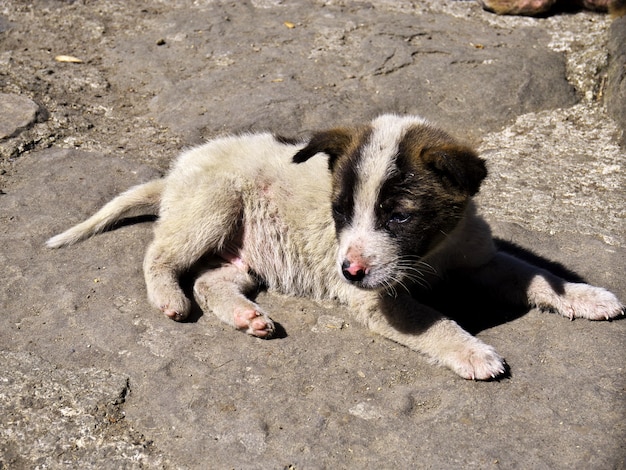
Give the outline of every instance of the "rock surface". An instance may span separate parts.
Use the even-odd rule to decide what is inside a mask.
[[[0,140],[16,136],[19,132],[33,124],[36,120],[39,109],[38,105],[29,99],[16,95],[0,93],[0,113],[3,117],[0,121]]]
[[[81,466],[81,462],[108,462],[111,468],[122,468],[131,460],[154,469],[165,462],[160,453],[150,451],[151,443],[142,436],[128,428],[122,409],[128,390],[128,377],[95,368],[79,369],[61,369],[33,354],[24,352],[16,353],[0,351],[0,376],[3,380],[0,395],[3,405],[0,421],[0,450],[7,468],[44,468]],[[29,446],[25,452],[25,444]]]
[[[355,324],[346,308],[262,293],[258,300],[288,332],[284,338],[263,342],[230,330],[208,314],[183,325],[164,318],[147,303],[140,264],[152,231],[150,222],[127,225],[65,250],[49,251],[42,244],[50,236],[83,219],[121,190],[161,175],[178,150],[224,132],[266,129],[298,136],[318,127],[363,121],[382,111],[419,113],[475,144],[488,160],[490,176],[478,199],[497,236],[514,242],[626,298],[626,266],[624,145],[624,22],[588,12],[538,19],[495,16],[483,11],[476,2],[381,0],[366,2],[253,0],[249,2],[127,2],[108,0],[87,4],[39,0],[5,5],[0,16],[0,101],[15,96],[37,104],[22,123],[11,115],[26,109],[15,103],[0,115],[0,129],[13,129],[0,145],[0,468],[437,468],[624,468],[626,322],[572,322],[538,311],[502,311],[468,327],[507,358],[512,377],[489,383],[467,382]],[[55,62],[60,54],[75,56],[83,63]],[[490,306],[470,304],[465,308],[475,316]]]
[[[607,94],[607,108],[610,115],[620,125],[622,129],[626,129],[626,100],[626,16],[615,20],[611,26],[610,31],[610,37],[608,46],[609,50],[609,60]],[[626,148],[626,132],[622,132],[621,142],[622,148]]]

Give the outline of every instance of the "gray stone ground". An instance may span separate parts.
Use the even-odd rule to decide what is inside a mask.
[[[88,215],[118,192],[163,173],[177,151],[223,132],[269,129],[294,136],[331,125],[364,121],[382,111],[419,113],[479,147],[489,162],[491,176],[478,199],[497,234],[612,290],[626,300],[625,178],[624,129],[626,125],[626,21],[586,12],[540,19],[495,17],[469,1],[303,1],[257,0],[238,2],[168,0],[155,2],[36,0],[32,2],[0,2],[0,444],[0,469],[45,468],[236,468],[431,468],[626,469],[625,378],[626,322],[570,322],[547,313],[502,311],[481,321],[483,309],[469,303],[465,310],[475,318],[473,331],[503,353],[511,367],[511,378],[487,383],[465,381],[353,323],[343,307],[265,294],[259,300],[285,328],[287,337],[270,341],[255,340],[225,327],[208,314],[182,325],[163,318],[146,302],[140,263],[151,232],[150,223],[127,226],[64,250],[45,250],[44,240]],[[55,61],[57,55],[75,56],[81,63]]]

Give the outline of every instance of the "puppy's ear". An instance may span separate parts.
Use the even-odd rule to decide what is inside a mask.
[[[454,188],[470,196],[475,195],[478,191],[483,180],[487,175],[487,171],[485,160],[481,158],[470,148],[456,145],[449,145],[447,146],[437,147],[425,149],[422,154],[422,158],[427,167],[443,179],[443,180]]]
[[[318,132],[314,134],[306,146],[295,154],[292,160],[295,163],[303,163],[315,155],[322,152],[329,156],[329,168],[332,170],[338,157],[345,154],[353,142],[354,136],[354,132],[346,128],[336,128],[330,130]]]

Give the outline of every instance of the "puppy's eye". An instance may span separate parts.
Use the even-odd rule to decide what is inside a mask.
[[[341,221],[345,221],[346,219],[344,208],[341,204],[333,204],[332,207],[332,211],[333,217],[337,220]]]
[[[405,223],[409,221],[411,217],[409,214],[398,212],[394,212],[396,213],[392,213],[389,219],[388,223],[393,224],[401,224]]]

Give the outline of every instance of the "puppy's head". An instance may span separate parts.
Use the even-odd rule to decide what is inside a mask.
[[[397,283],[420,282],[420,260],[439,244],[461,219],[468,201],[477,192],[487,172],[485,162],[469,148],[459,144],[443,131],[434,128],[421,118],[413,116],[382,115],[368,125],[357,128],[338,128],[315,134],[307,145],[294,156],[294,162],[301,163],[322,152],[328,155],[333,180],[332,207],[338,242],[338,268],[346,280],[362,288],[377,289],[392,288]]]

